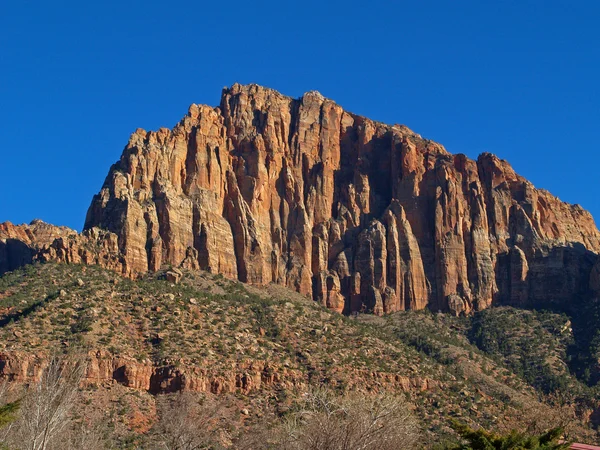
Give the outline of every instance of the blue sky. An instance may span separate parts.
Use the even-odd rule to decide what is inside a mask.
[[[566,201],[583,205],[600,221],[600,204],[598,168],[600,117],[600,39],[598,32],[600,1],[495,1],[327,1],[177,2],[105,0],[101,2],[21,0],[0,3],[0,221],[28,222],[35,218],[81,230],[90,199],[100,188],[111,164],[117,160],[130,135],[136,128],[172,127],[186,112],[190,103],[218,104],[222,87],[237,82],[263,84],[295,97],[314,89],[353,112],[389,123],[403,123],[424,136],[442,143],[449,151],[474,157],[486,150],[510,161],[520,174]]]

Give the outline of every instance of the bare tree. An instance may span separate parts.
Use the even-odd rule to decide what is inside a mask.
[[[79,386],[85,370],[85,365],[82,359],[52,357],[43,372],[39,380],[30,387],[22,401],[19,420],[15,425],[16,430],[12,433],[11,448],[16,448],[32,450],[47,450],[63,431],[67,429],[71,422],[71,411],[76,401]]]
[[[7,380],[3,380],[0,384],[0,448],[4,448],[7,438],[10,434],[16,418],[20,404],[18,400],[14,401],[10,401],[9,396],[9,386]]]
[[[84,421],[72,423],[68,430],[65,430],[64,439],[60,439],[63,443],[56,448],[66,448],[74,450],[100,450],[106,448],[106,444],[102,434],[101,427],[97,424],[91,424]]]
[[[373,395],[352,393],[339,397],[324,389],[314,389],[305,394],[302,408],[288,419],[280,436],[277,448],[312,450],[387,450],[402,448],[415,448],[419,440],[419,427],[405,400],[393,394]]]
[[[208,402],[206,398],[201,398],[197,395],[185,392],[175,393],[157,397],[157,404],[158,420],[151,432],[153,439],[159,447],[168,450],[198,450],[219,447],[220,433],[224,431],[220,424],[221,408],[220,404]]]
[[[6,379],[3,379],[0,383],[0,405],[6,404],[6,400],[8,392],[8,383]]]
[[[522,402],[508,415],[496,425],[497,431],[504,434],[507,434],[514,430],[525,433],[529,435],[540,435],[551,429],[560,428],[564,430],[566,436],[574,435],[579,436],[583,436],[587,435],[590,440],[594,440],[594,432],[577,417],[577,413],[575,405],[555,405],[551,407],[542,403],[534,402]]]

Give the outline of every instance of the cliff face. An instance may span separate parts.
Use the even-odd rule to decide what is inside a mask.
[[[8,223],[0,226],[0,274],[35,259],[102,265],[132,277],[167,264],[210,271],[253,284],[276,283],[286,285],[340,312],[368,311],[377,313],[426,308],[459,313],[482,309],[494,303],[524,305],[548,301],[567,302],[588,290],[590,275],[600,249],[600,235],[589,212],[561,201],[517,175],[507,163],[488,153],[473,161],[462,155],[451,155],[440,145],[424,139],[405,127],[385,125],[348,112],[313,91],[296,100],[256,85],[236,85],[223,91],[220,107],[191,105],[188,114],[172,130],[136,131],[90,206],[82,235],[46,224],[15,227]]]
[[[123,272],[129,275],[158,269],[162,264],[199,268],[254,284],[277,283],[296,289],[333,309],[346,312],[365,310],[379,313],[428,307],[457,313],[488,307],[493,301],[520,304],[547,299],[567,301],[585,287],[600,246],[600,235],[590,214],[579,207],[566,204],[517,175],[507,163],[488,153],[473,161],[462,155],[451,155],[440,145],[424,139],[405,127],[385,125],[344,111],[340,106],[313,91],[296,100],[257,85],[235,86],[224,90],[219,108],[192,105],[187,115],[173,130],[161,129],[157,132],[135,131],[118,162],[112,168],[100,193],[93,198],[84,228],[101,227],[115,234],[124,259]]]
[[[65,238],[77,235],[77,232],[66,227],[62,227],[51,225],[39,220],[34,220],[28,225],[14,225],[9,222],[0,223],[0,274],[13,270],[26,264],[30,264],[36,257],[40,249],[50,246],[56,239]]]
[[[207,368],[190,365],[187,361],[178,361],[179,365],[166,365],[160,366],[140,362],[128,357],[116,357],[105,351],[89,351],[86,356],[87,366],[82,380],[82,384],[95,385],[113,381],[132,388],[145,390],[153,394],[183,391],[209,392],[215,394],[240,392],[246,395],[269,387],[288,388],[296,386],[306,386],[309,382],[306,373],[261,361],[238,363],[225,372],[218,373]],[[26,383],[39,380],[43,370],[47,367],[48,361],[42,357],[21,352],[0,352],[0,378],[20,383]],[[439,388],[439,382],[427,378],[402,376],[395,374],[373,371],[355,370],[348,376],[357,384],[370,382],[385,387],[405,391],[423,391]]]
[[[0,275],[36,261],[53,261],[71,264],[95,264],[122,273],[126,273],[126,264],[119,248],[117,235],[97,228],[89,229],[80,234],[68,227],[51,225],[37,219],[28,224],[14,225],[9,222],[0,223]]]

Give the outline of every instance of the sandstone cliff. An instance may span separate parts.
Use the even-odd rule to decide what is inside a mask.
[[[277,366],[264,361],[244,362],[232,365],[229,370],[218,373],[207,368],[192,365],[187,361],[179,361],[177,365],[160,366],[141,363],[132,358],[124,357],[116,357],[105,351],[89,351],[85,359],[87,366],[82,380],[84,384],[95,385],[116,382],[131,388],[140,389],[156,394],[183,391],[210,392],[216,394],[237,392],[247,394],[272,386],[280,388],[290,388],[294,386],[306,386],[309,382],[307,375],[299,371]],[[38,380],[48,363],[47,358],[19,352],[0,352],[0,378],[19,383],[26,383]],[[357,384],[366,383],[375,386],[406,391],[420,391],[431,390],[439,387],[439,382],[427,378],[402,376],[397,374],[360,370],[353,370],[351,374],[345,374]]]
[[[40,220],[36,219],[29,224],[15,225],[9,222],[0,223],[0,274],[13,270],[26,264],[30,264],[37,255],[40,249],[48,247],[57,239],[77,236],[77,232],[66,227],[61,227],[48,224]]]
[[[51,225],[37,219],[28,224],[14,225],[9,222],[0,223],[0,275],[36,261],[54,261],[72,264],[97,264],[121,273],[125,273],[125,262],[118,245],[118,238],[115,234],[96,228],[89,229],[80,234],[68,227]]]
[[[523,305],[545,301],[567,302],[587,289],[590,272],[600,250],[600,235],[590,214],[577,205],[568,205],[517,175],[507,162],[487,153],[474,160],[447,152],[442,146],[423,138],[403,126],[378,123],[349,112],[313,91],[296,100],[256,85],[236,85],[223,90],[220,107],[192,105],[187,115],[171,130],[163,128],[156,132],[135,131],[118,162],[112,167],[99,194],[94,197],[85,222],[87,237],[56,243],[41,258],[103,264],[129,276],[156,270],[163,264],[206,270],[254,284],[280,283],[307,295],[339,312],[370,311],[377,313],[426,308],[460,313],[486,308],[494,302]],[[83,257],[81,248],[91,247]]]

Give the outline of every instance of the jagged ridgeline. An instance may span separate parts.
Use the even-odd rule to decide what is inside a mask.
[[[208,271],[253,284],[277,283],[290,287],[339,312],[365,311],[378,313],[427,308],[458,313],[484,309],[493,304],[531,305],[552,303],[567,304],[590,292],[590,277],[600,249],[600,235],[590,214],[578,206],[565,203],[516,174],[507,162],[485,153],[475,161],[463,155],[452,155],[441,146],[400,125],[387,125],[353,114],[314,91],[294,100],[266,87],[236,85],[223,90],[220,107],[191,105],[188,114],[171,130],[164,128],[156,132],[135,131],[118,162],[112,166],[100,193],[93,198],[82,235],[60,232],[54,242],[36,241],[34,231],[4,225],[3,236],[11,241],[0,245],[0,270],[8,270],[31,258],[99,264],[131,277],[169,265]]]

